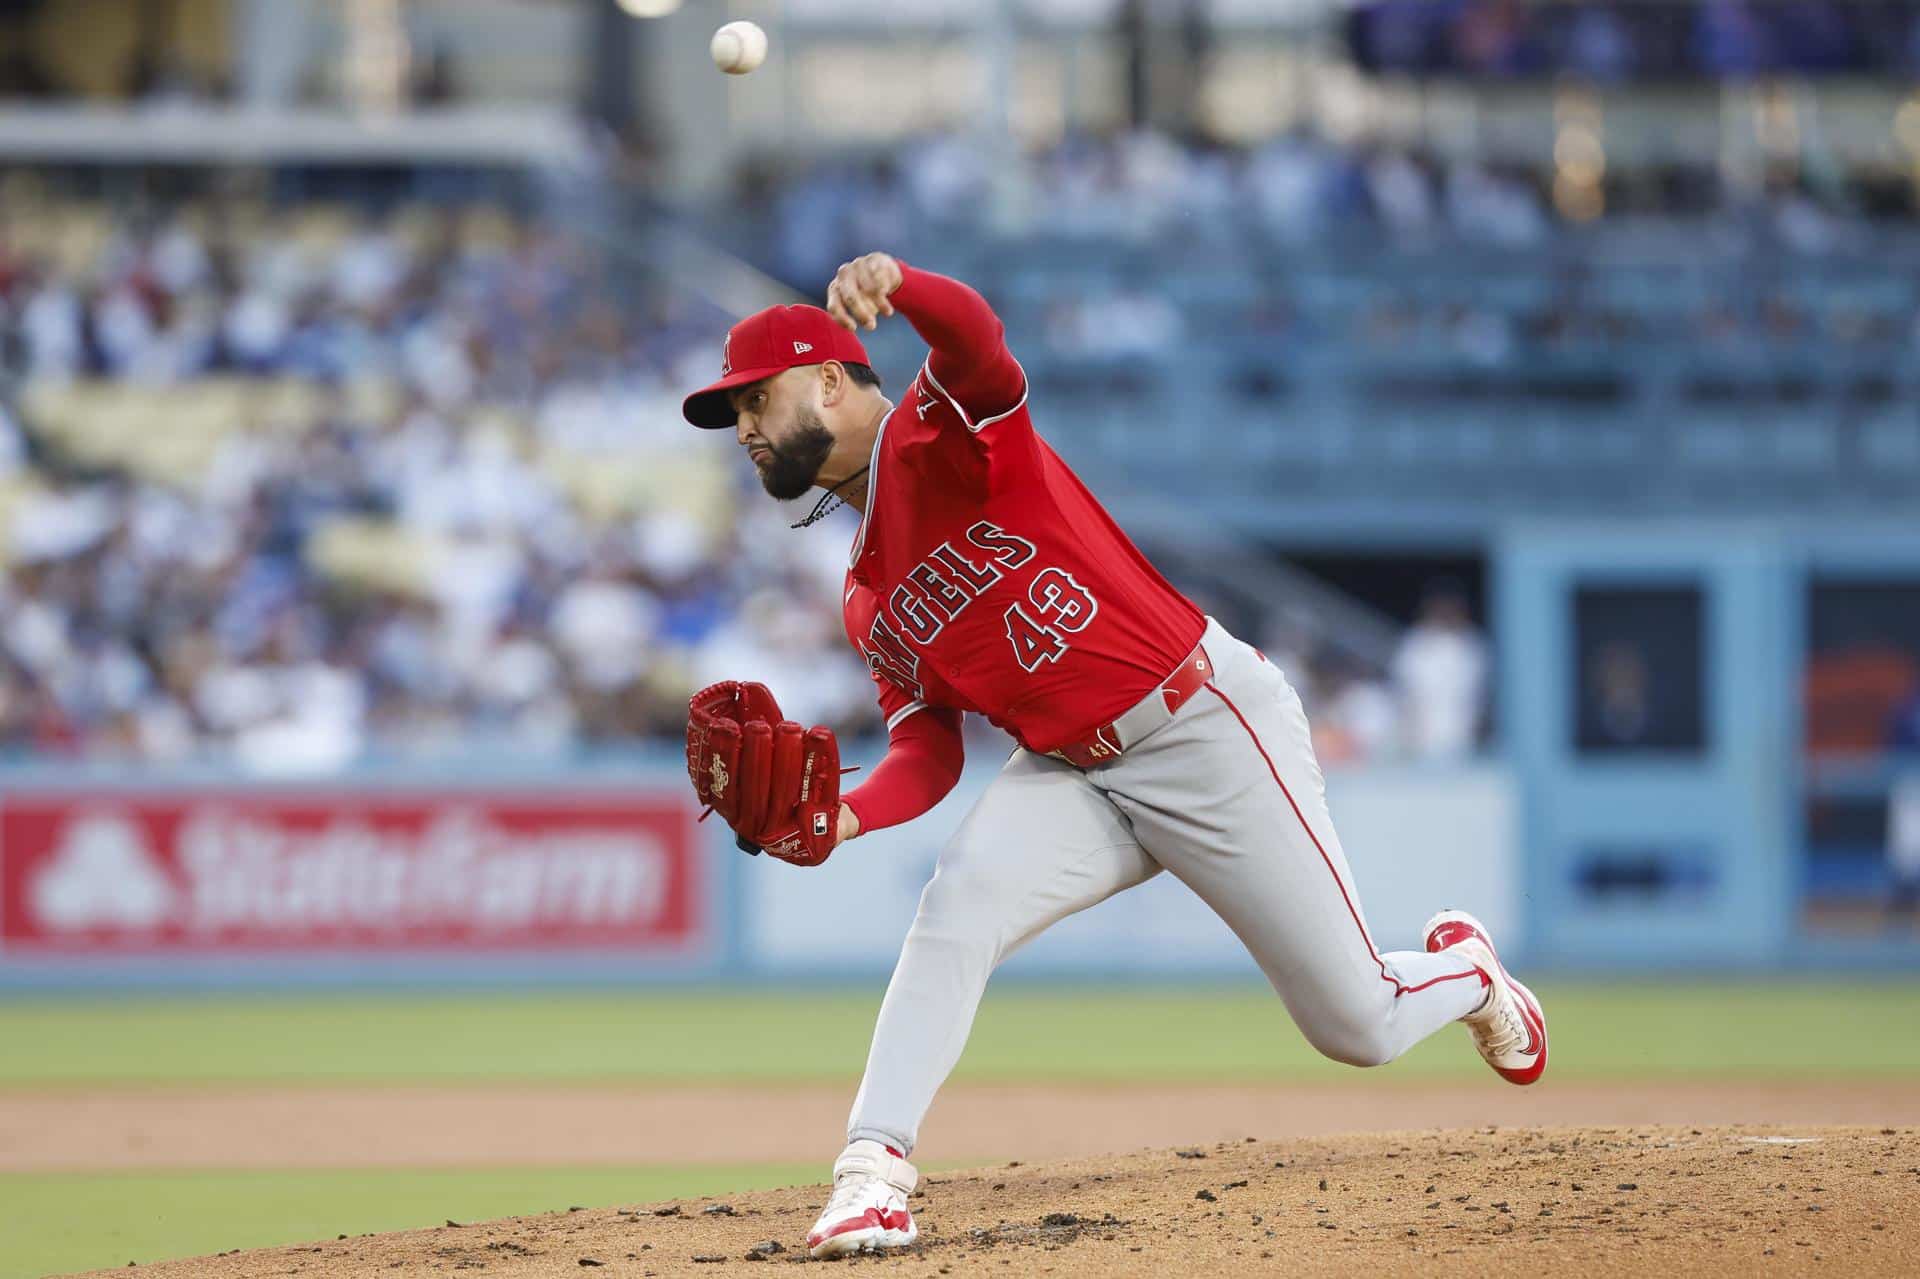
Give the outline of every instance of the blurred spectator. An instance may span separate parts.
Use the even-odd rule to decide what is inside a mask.
[[[1896,712],[1888,744],[1896,754],[1898,772],[1888,794],[1888,863],[1891,882],[1890,906],[1895,915],[1920,916],[1920,688],[1915,691]]]
[[[1449,220],[1461,235],[1511,247],[1533,244],[1544,238],[1548,226],[1538,195],[1524,182],[1503,177],[1477,164],[1456,164],[1448,174],[1445,197]]]
[[[1597,651],[1584,674],[1586,703],[1593,708],[1592,720],[1595,742],[1582,744],[1589,749],[1635,748],[1646,743],[1652,734],[1655,716],[1652,698],[1652,676],[1645,654],[1633,643],[1622,641],[1605,645]]]
[[[1251,205],[1267,229],[1283,243],[1298,244],[1314,238],[1323,230],[1329,214],[1328,203],[1335,161],[1318,142],[1301,132],[1275,139],[1254,151],[1244,172]]]
[[[1890,907],[1896,915],[1920,915],[1920,772],[1909,772],[1896,779],[1889,793],[1888,864],[1891,881]]]
[[[1891,718],[1888,743],[1895,751],[1920,754],[1920,687],[1913,687],[1910,695],[1903,699]]]
[[[905,187],[918,215],[934,224],[964,221],[969,213],[983,206],[988,184],[988,167],[981,151],[956,132],[934,134],[904,149],[901,157]]]
[[[1383,225],[1391,232],[1402,238],[1416,237],[1429,231],[1436,221],[1436,203],[1429,177],[1424,167],[1404,152],[1382,152],[1368,164],[1366,172],[1371,202]]]
[[[1428,592],[1414,626],[1408,630],[1393,660],[1392,671],[1406,717],[1405,733],[1411,754],[1422,760],[1456,760],[1471,755],[1477,743],[1480,717],[1486,696],[1488,664],[1485,642],[1472,622],[1465,597],[1458,589],[1443,584]]]
[[[1393,758],[1398,752],[1401,729],[1400,709],[1390,688],[1361,664],[1335,657],[1317,667],[1318,709],[1312,721],[1315,752],[1323,766],[1331,768],[1350,763]]]
[[[1693,53],[1698,66],[1707,73],[1720,76],[1749,76],[1771,68],[1774,56],[1766,29],[1753,11],[1749,0],[1707,0],[1696,9]]]
[[[1593,81],[1610,83],[1629,79],[1635,67],[1635,51],[1626,27],[1620,16],[1609,4],[1587,3],[1578,6],[1567,42],[1566,61],[1569,69]]]
[[[16,419],[4,402],[0,402],[0,485],[24,470],[27,460],[26,441]]]
[[[1528,31],[1524,6],[1517,0],[1478,0],[1461,7],[1452,35],[1455,64],[1469,73],[1511,76],[1535,70],[1539,60]]]
[[[1179,310],[1160,294],[1122,287],[1106,297],[1062,300],[1050,309],[1047,335],[1050,348],[1061,355],[1099,359],[1147,358],[1168,352],[1182,336],[1183,318]]]

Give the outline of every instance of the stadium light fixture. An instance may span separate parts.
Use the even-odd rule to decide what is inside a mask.
[[[620,8],[630,16],[639,19],[667,17],[681,8],[682,0],[616,0]]]

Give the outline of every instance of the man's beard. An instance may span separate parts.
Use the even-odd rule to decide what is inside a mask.
[[[765,490],[777,500],[788,501],[801,497],[812,487],[834,444],[834,438],[811,408],[803,405],[796,411],[796,426],[785,443],[776,445],[770,439],[766,445],[769,455],[765,464],[758,467],[759,476]]]

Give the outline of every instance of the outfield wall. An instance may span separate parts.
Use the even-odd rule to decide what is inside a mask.
[[[1491,765],[1441,770],[1365,769],[1336,772],[1328,777],[1329,798],[1350,858],[1368,925],[1383,949],[1417,946],[1420,925],[1442,905],[1471,906],[1518,954],[1526,945],[1520,902],[1516,836],[1519,816],[1506,770]],[[864,838],[849,849],[860,858],[858,874],[826,875],[785,865],[757,866],[740,882],[743,917],[755,963],[771,971],[828,969],[889,970],[945,837],[993,777],[993,769],[976,769],[927,820]],[[1164,875],[1057,925],[1008,961],[1008,973],[1209,974],[1258,972],[1227,927],[1172,875]]]
[[[857,841],[822,868],[806,870],[738,853],[720,822],[700,825],[679,764],[657,758],[562,772],[387,770],[308,784],[253,781],[212,772],[156,779],[35,769],[0,774],[0,984],[118,986],[479,983],[780,978],[799,975],[885,976],[943,840],[994,775],[998,760],[976,764],[934,815]],[[1479,911],[1512,952],[1525,952],[1514,785],[1503,767],[1485,765],[1445,770],[1364,769],[1333,773],[1328,788],[1372,930],[1385,948],[1414,945],[1420,922],[1442,904]],[[1230,931],[1168,875],[1058,926],[1009,962],[1009,973],[1076,978],[1256,975]]]

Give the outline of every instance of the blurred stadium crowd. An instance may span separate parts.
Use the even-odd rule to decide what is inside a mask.
[[[1017,338],[1043,342],[1048,361],[1033,370],[1042,389],[1076,390],[1074,374],[1205,393],[1192,374],[1210,360],[1232,363],[1217,385],[1231,397],[1274,399],[1302,366],[1362,373],[1353,384],[1372,393],[1501,401],[1627,398],[1656,383],[1706,407],[1835,387],[1863,403],[1886,399],[1920,342],[1920,297],[1908,270],[1916,246],[1899,238],[1918,187],[1853,173],[1819,181],[1781,169],[1752,189],[1732,189],[1711,169],[1674,169],[1571,185],[1563,174],[1368,143],[1345,146],[1302,132],[1244,150],[1141,132],[1078,137],[1027,158],[1014,181],[959,136],[941,136],[874,161],[844,161],[785,176],[751,174],[734,201],[739,215],[732,247],[789,282],[826,278],[841,260],[871,244],[905,245],[956,260],[1004,303]],[[1076,271],[1081,286],[1036,297]]]
[[[1679,218],[1701,233],[1700,217],[1713,216],[1713,238],[1753,232],[1801,254],[1843,249],[1872,216],[1909,214],[1917,192],[1904,180],[1883,187],[1866,174],[1830,173],[1814,179],[1796,170],[1778,168],[1753,190],[1732,190],[1710,165],[1678,166],[1610,178],[1599,202],[1569,201],[1555,171],[1438,154],[1422,148],[1367,141],[1344,144],[1302,129],[1248,148],[1139,130],[1071,136],[1056,146],[1011,159],[990,155],[958,134],[939,134],[877,158],[851,158],[789,173],[773,158],[744,172],[735,207],[770,211],[767,221],[753,223],[783,274],[811,277],[848,242],[896,242],[904,236],[987,226],[1054,237],[1150,242],[1169,233],[1225,242],[1253,235],[1257,243],[1293,247],[1339,242],[1343,235],[1408,246],[1445,238],[1512,249],[1545,246],[1559,228],[1610,216],[1646,223]]]
[[[0,487],[0,748],[162,760],[224,755],[263,769],[472,748],[497,732],[556,753],[678,735],[690,683],[749,672],[777,683],[797,716],[858,733],[876,728],[865,676],[845,655],[834,610],[843,546],[838,535],[793,536],[727,451],[690,438],[677,416],[677,390],[707,375],[726,315],[653,275],[608,259],[553,219],[410,205],[377,216],[332,205],[197,199],[132,210],[17,188],[0,203]],[[960,137],[936,135],[877,159],[744,174],[724,233],[805,294],[850,252],[882,244],[939,266],[939,249],[1015,230],[1098,244],[1226,245],[1249,233],[1282,250],[1360,236],[1380,245],[1471,243],[1563,269],[1554,246],[1594,211],[1557,202],[1551,175],[1294,135],[1242,151],[1138,133],[1076,138],[1028,157],[1012,184]],[[1294,651],[1330,760],[1465,753],[1485,734],[1486,645],[1456,600],[1436,597],[1395,656],[1369,664]],[[1561,288],[1527,312],[1424,293],[1379,299],[1330,332],[1310,300],[1271,290],[1246,311],[1261,349],[1445,349],[1492,364],[1516,344],[1671,342],[1673,317]],[[1202,337],[1187,298],[1132,280],[1099,294],[1009,301],[1009,322],[1042,389],[1058,368],[1182,351]],[[1688,234],[1741,235],[1804,258],[1855,244],[1873,225],[1847,193],[1780,181],[1743,202],[1680,175],[1608,204],[1606,212]],[[1705,293],[1676,336],[1745,347],[1806,334],[1897,354],[1920,342],[1909,300],[1811,313],[1785,289],[1739,310]]]
[[[0,344],[16,394],[0,418],[0,748],[41,754],[173,760],[215,755],[264,769],[325,767],[375,753],[462,750],[509,732],[518,751],[680,734],[688,683],[751,667],[780,682],[797,714],[858,729],[870,723],[864,672],[836,653],[838,560],[831,538],[785,537],[766,501],[738,506],[734,459],[691,446],[674,389],[705,373],[726,318],[672,291],[623,280],[617,305],[603,264],[554,228],[489,214],[412,210],[378,222],[311,206],[283,214],[199,204],[121,218],[96,205],[13,203],[0,238]]]
[[[1796,73],[1811,75],[1864,74],[1904,75],[1920,67],[1920,10],[1908,0],[1879,0],[1872,4],[1835,3],[1830,0],[1712,0],[1686,5],[1586,1],[1578,4],[1534,5],[1515,0],[1469,0],[1465,3],[1434,4],[1419,0],[1378,0],[1352,6],[1346,14],[1346,35],[1357,64],[1371,70],[1513,78],[1568,74],[1599,82]]]

